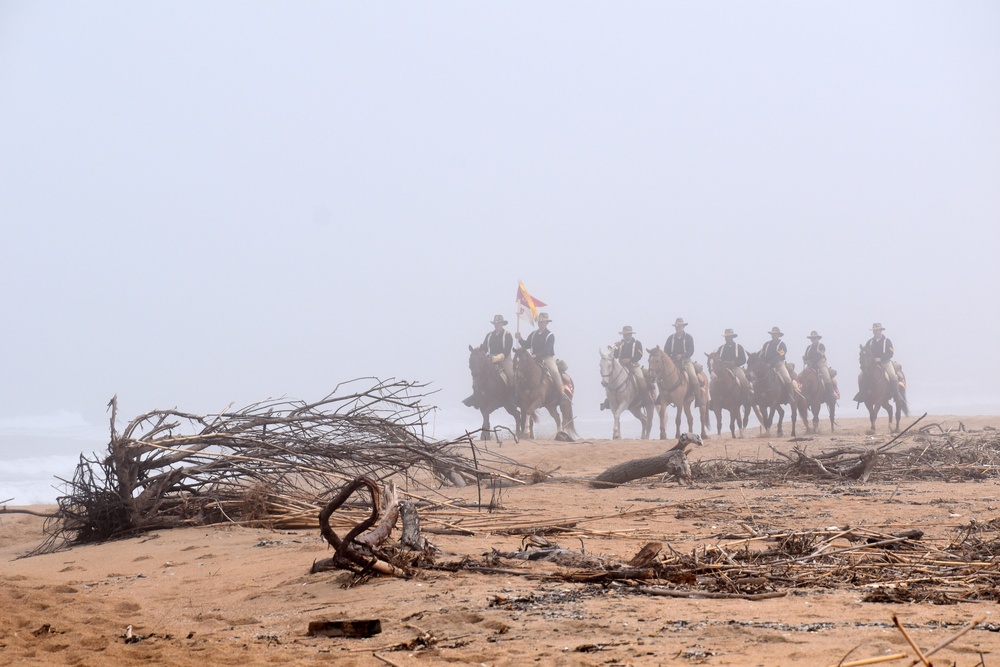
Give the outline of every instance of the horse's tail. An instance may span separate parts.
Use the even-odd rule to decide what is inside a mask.
[[[906,396],[906,391],[905,386],[900,386],[898,390],[898,394],[899,398],[897,406],[897,409],[902,411],[903,415],[908,417],[909,413],[908,402]]]

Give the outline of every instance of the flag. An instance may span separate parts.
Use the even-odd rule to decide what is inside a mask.
[[[516,314],[518,318],[527,320],[534,326],[539,314],[538,307],[545,307],[547,304],[531,296],[527,291],[523,283],[519,281],[519,285],[516,297]]]

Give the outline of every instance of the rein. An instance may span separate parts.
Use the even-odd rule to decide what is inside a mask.
[[[624,366],[612,359],[611,360],[611,371],[606,373],[601,369],[602,380],[605,384],[606,388],[618,394],[625,393],[620,390],[627,387],[628,379],[628,373]],[[614,369],[617,363],[617,370]]]

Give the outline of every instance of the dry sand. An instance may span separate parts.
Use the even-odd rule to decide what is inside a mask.
[[[144,664],[171,665],[358,665],[479,664],[656,665],[834,665],[851,651],[850,660],[911,651],[891,620],[896,613],[920,647],[930,648],[971,620],[985,615],[985,623],[934,656],[934,665],[1000,665],[1000,612],[994,602],[947,605],[865,603],[860,589],[805,589],[781,598],[762,600],[676,599],[638,595],[621,590],[511,575],[429,572],[408,580],[382,578],[346,589],[347,573],[308,574],[311,562],[331,555],[316,530],[278,531],[227,526],[170,530],[31,558],[14,559],[42,541],[41,519],[24,515],[0,516],[0,605],[0,663],[96,666]],[[647,540],[659,540],[684,553],[699,544],[719,542],[717,535],[744,532],[743,523],[775,530],[867,526],[887,533],[920,526],[931,540],[945,541],[973,517],[985,521],[1000,516],[999,481],[882,483],[875,476],[865,486],[798,482],[767,485],[734,482],[685,488],[651,478],[610,490],[592,490],[584,481],[617,462],[663,452],[660,441],[585,440],[574,444],[546,441],[505,442],[501,453],[569,479],[504,490],[495,520],[609,515],[622,510],[713,499],[703,512],[673,511],[586,523],[589,529],[620,534],[553,539],[564,547],[627,561]],[[692,453],[691,459],[769,457],[768,442],[787,452],[789,440],[756,436],[734,441],[725,434]],[[522,539],[478,529],[473,537],[431,535],[431,540],[447,553],[480,556],[492,549],[516,551]],[[305,634],[310,620],[380,619],[383,633],[367,639],[317,638]],[[869,441],[866,419],[844,419],[831,437],[827,428],[808,445],[812,451],[834,444],[887,441],[884,431]],[[973,429],[1000,425],[1000,417],[931,417],[923,422]],[[425,634],[434,637],[431,647],[393,650]],[[538,574],[559,570],[552,564],[512,564]],[[126,644],[123,635],[128,627],[144,640]],[[452,494],[474,500],[475,488]],[[482,514],[469,519],[484,526]]]

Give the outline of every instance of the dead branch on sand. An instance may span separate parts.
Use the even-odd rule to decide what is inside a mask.
[[[46,523],[47,540],[32,553],[43,553],[67,545],[108,540],[157,529],[225,522],[286,527],[313,527],[331,486],[363,476],[379,481],[395,477],[406,480],[408,488],[427,489],[430,496],[439,485],[464,485],[486,479],[523,483],[500,470],[519,467],[517,463],[476,445],[469,437],[451,441],[430,441],[422,434],[430,408],[422,405],[424,385],[364,378],[339,385],[331,395],[313,403],[284,399],[269,399],[238,410],[203,416],[175,410],[154,410],[133,419],[120,432],[117,428],[117,397],[111,399],[110,440],[105,455],[82,455],[71,481],[61,480],[69,489],[58,500],[57,516]]]

